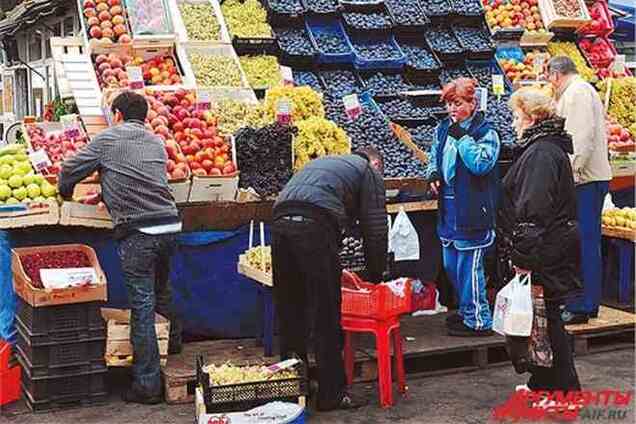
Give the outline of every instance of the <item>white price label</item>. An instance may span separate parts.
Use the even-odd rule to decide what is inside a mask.
[[[504,76],[501,74],[493,74],[492,76],[493,90],[493,94],[500,96],[504,94],[505,92],[504,80]]]
[[[211,109],[211,102],[212,94],[207,90],[197,90],[196,97],[196,101],[195,110],[207,110]]]
[[[345,109],[347,115],[350,119],[354,120],[358,118],[362,112],[362,110],[357,94],[351,94],[343,97],[343,101]]]
[[[143,72],[141,67],[135,66],[131,66],[126,68],[129,80],[129,88],[134,90],[139,89],[143,89],[144,85]]]
[[[547,59],[547,58],[545,54],[538,54],[534,57],[533,62],[533,73],[537,75],[537,80],[544,72],[545,66]]]
[[[293,72],[291,68],[286,66],[280,66],[280,70],[284,86],[285,85],[294,85],[295,83],[293,75]]]
[[[64,133],[67,138],[75,138],[80,137],[81,133],[77,114],[67,114],[69,115],[64,115],[60,117],[60,121],[62,124],[64,129]]]
[[[289,99],[283,98],[277,101],[276,108],[276,122],[277,122],[283,125],[289,125],[291,122],[292,105]]]
[[[67,268],[65,269],[40,269],[40,276],[44,287],[48,289],[59,289],[89,285],[95,285],[97,282],[97,275],[94,268]]]
[[[612,71],[616,74],[623,74],[625,73],[626,61],[626,56],[621,54],[620,55],[616,55],[616,56],[612,64]]]
[[[53,165],[45,149],[40,149],[28,154],[29,158],[32,165],[35,170],[40,173],[44,170]]]
[[[488,90],[485,88],[483,88],[479,87],[481,88],[476,88],[475,93],[476,102],[478,106],[480,112],[484,112],[487,110],[488,94]]]

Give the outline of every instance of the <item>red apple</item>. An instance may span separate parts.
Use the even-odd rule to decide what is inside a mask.
[[[98,26],[94,26],[90,28],[89,33],[90,37],[92,38],[96,38],[98,39],[102,37],[103,35],[102,29]]]
[[[103,11],[98,14],[98,19],[99,17],[100,21],[110,21],[112,17],[110,13],[107,11]]]
[[[216,168],[212,168],[208,173],[209,176],[222,176],[222,172],[220,169]]]

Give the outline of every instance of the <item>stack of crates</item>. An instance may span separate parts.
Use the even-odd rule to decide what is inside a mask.
[[[100,312],[101,302],[91,302],[34,307],[17,297],[16,319],[17,339],[15,350],[22,369],[22,392],[27,405],[34,412],[44,412],[76,406],[88,406],[105,402],[107,398],[106,376],[107,370],[104,355],[106,340],[106,328]]]

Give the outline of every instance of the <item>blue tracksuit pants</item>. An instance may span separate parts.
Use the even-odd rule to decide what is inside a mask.
[[[567,310],[574,313],[597,314],[600,305],[602,290],[602,280],[601,229],[602,211],[604,200],[609,190],[609,182],[593,182],[585,184],[576,187],[577,205],[577,212],[581,235],[581,248],[582,278],[584,286],[584,294],[582,298],[573,299],[567,306]]]
[[[444,268],[457,293],[459,300],[459,311],[465,325],[476,330],[489,330],[492,326],[492,317],[486,293],[486,284],[484,266],[484,260],[485,248],[477,248],[466,250],[458,250],[453,243],[444,243],[443,252]]]

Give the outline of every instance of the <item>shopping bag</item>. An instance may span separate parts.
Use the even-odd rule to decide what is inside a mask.
[[[409,219],[403,208],[401,208],[389,232],[389,244],[390,248],[389,252],[394,252],[394,261],[419,260],[420,256],[419,236],[415,228]]]
[[[514,278],[497,294],[493,319],[493,330],[498,333],[505,336],[523,336],[527,337],[531,335],[533,319],[533,309],[531,291],[531,274],[516,274]]]

